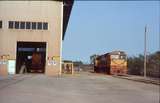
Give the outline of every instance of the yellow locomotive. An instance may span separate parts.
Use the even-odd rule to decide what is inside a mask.
[[[103,55],[98,56],[95,60],[94,63],[94,72],[101,73],[116,75],[123,75],[127,74],[127,56],[125,52],[121,51],[112,51],[114,52],[107,53]]]

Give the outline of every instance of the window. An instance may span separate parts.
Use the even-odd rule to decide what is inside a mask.
[[[36,22],[32,22],[32,29],[36,29]]]
[[[48,23],[44,22],[46,23],[43,23],[43,30],[48,30]]]
[[[26,29],[31,29],[31,23],[30,22],[26,22]]]
[[[25,22],[20,22],[20,29],[25,29]]]
[[[38,29],[41,30],[42,30],[42,22],[38,22]]]
[[[13,29],[14,27],[14,21],[9,21],[9,29]]]
[[[121,55],[120,58],[121,59],[126,59],[126,56],[125,55]]]
[[[15,21],[15,29],[19,29],[19,24],[21,24],[17,21]]]
[[[8,21],[8,28],[11,29],[28,29],[37,30],[35,29],[40,30],[48,30],[48,23],[46,22],[37,22],[23,21],[22,22],[16,21]],[[2,28],[2,21],[0,21],[0,28]]]
[[[119,55],[111,55],[111,58],[114,59],[119,59]]]
[[[2,21],[0,21],[0,28],[2,28]]]

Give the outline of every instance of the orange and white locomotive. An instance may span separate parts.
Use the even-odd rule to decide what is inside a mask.
[[[114,52],[107,53],[103,55],[98,56],[95,60],[94,63],[94,72],[107,74],[116,75],[123,75],[127,74],[127,56],[125,52],[121,51],[112,51]]]

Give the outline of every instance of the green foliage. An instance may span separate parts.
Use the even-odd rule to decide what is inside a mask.
[[[157,52],[152,54],[151,54],[147,56],[147,76],[156,77],[160,77],[160,51]],[[128,60],[128,72],[129,74],[138,75],[143,75],[144,69],[144,56],[142,55],[137,56],[139,57],[129,57]]]
[[[95,54],[94,54],[90,56],[90,64],[94,64],[95,59],[99,56]]]
[[[83,62],[81,61],[74,61],[73,64],[74,62],[74,66],[82,66],[83,64]]]

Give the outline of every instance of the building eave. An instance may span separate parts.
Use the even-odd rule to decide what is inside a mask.
[[[67,28],[69,20],[71,13],[71,11],[73,6],[74,0],[63,0],[63,34],[62,39],[64,40],[65,35]]]

